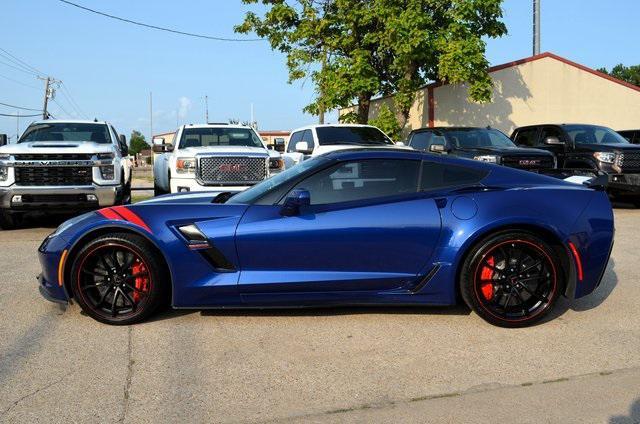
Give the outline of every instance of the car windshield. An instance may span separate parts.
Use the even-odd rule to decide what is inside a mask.
[[[576,144],[628,144],[628,141],[622,136],[611,129],[606,127],[589,125],[566,125],[564,128],[571,139]]]
[[[450,145],[454,148],[470,149],[490,147],[516,147],[515,145],[506,135],[499,131],[494,129],[471,128],[469,129],[459,129],[443,131],[445,137]]]
[[[365,145],[393,145],[393,142],[381,131],[375,127],[359,126],[329,126],[325,127],[320,127],[316,128],[316,132],[318,139],[320,145],[333,145],[342,144]]]
[[[254,131],[248,128],[215,128],[206,127],[202,128],[186,128],[183,130],[179,146],[180,149],[195,147],[223,147],[227,146],[264,147],[260,138],[256,135]]]
[[[268,179],[263,181],[244,191],[231,197],[226,203],[231,204],[252,204],[267,193],[276,188],[296,178],[303,173],[318,166],[322,166],[328,159],[321,157],[316,157],[304,161]]]
[[[45,123],[33,125],[27,128],[17,143],[30,142],[38,142],[42,141],[51,142],[92,142],[106,144],[111,143],[111,139],[109,133],[107,125],[103,124],[83,123]]]

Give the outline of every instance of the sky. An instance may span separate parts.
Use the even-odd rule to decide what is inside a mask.
[[[284,55],[271,50],[266,41],[229,43],[188,37],[144,28],[89,13],[55,0],[0,0],[0,47],[42,72],[62,81],[66,90],[59,89],[49,110],[57,118],[96,118],[109,121],[122,133],[128,135],[136,128],[148,137],[151,131],[149,96],[153,93],[153,134],[174,130],[180,124],[205,122],[205,96],[208,96],[209,122],[225,122],[232,118],[249,121],[252,107],[261,130],[291,129],[316,122],[317,118],[301,112],[315,95],[311,83],[295,82],[289,85]],[[592,68],[611,67],[619,63],[630,65],[640,64],[640,48],[638,44],[637,19],[640,14],[640,0],[542,0],[542,51],[549,51]],[[255,6],[245,6],[238,0],[133,1],[129,0],[73,0],[78,4],[125,18],[184,31],[221,37],[254,38],[233,33],[233,26],[241,22],[247,10],[261,10]],[[504,18],[509,34],[501,39],[487,39],[487,56],[492,66],[530,56],[532,51],[532,0],[505,0],[503,4]],[[44,85],[35,75],[7,66],[12,63],[0,54],[0,102],[35,109],[42,108]],[[17,130],[23,131],[33,118],[0,117],[0,132],[15,138]],[[0,105],[0,114],[16,114],[16,109]],[[337,112],[328,115],[328,121],[336,122]]]

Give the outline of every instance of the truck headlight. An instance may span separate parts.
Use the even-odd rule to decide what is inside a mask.
[[[614,163],[616,155],[615,153],[611,152],[596,152],[592,155],[599,161],[605,163]]]
[[[280,170],[284,168],[284,163],[283,159],[279,158],[270,158],[269,162],[269,166],[270,170]]]
[[[494,155],[483,155],[479,156],[474,156],[474,160],[486,162],[491,163],[498,163],[498,157]]]
[[[195,169],[196,165],[196,161],[195,158],[178,158],[176,162],[176,171],[179,173],[193,173]]]
[[[6,181],[8,177],[8,167],[1,164],[0,165],[0,181]],[[0,161],[7,160],[11,159],[9,155],[0,155]]]
[[[114,180],[115,178],[115,170],[114,166],[101,166],[100,169],[102,179],[107,180]]]

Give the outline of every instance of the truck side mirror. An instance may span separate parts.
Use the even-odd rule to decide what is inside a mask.
[[[274,150],[280,152],[280,153],[284,153],[285,149],[285,140],[282,138],[276,138],[274,142]]]
[[[121,147],[121,151],[123,156],[127,156],[129,153],[128,144],[127,146],[126,136],[120,134],[118,138],[119,138],[119,143]]]
[[[304,141],[300,141],[295,144],[295,148],[296,152],[306,154],[310,154],[313,152],[312,151],[309,146],[308,142]]]
[[[8,138],[6,134],[0,134],[0,146],[4,146],[8,144]]]
[[[152,151],[155,153],[162,153],[171,152],[174,150],[174,146],[171,144],[166,144],[164,138],[154,138],[153,140],[153,144]]]
[[[544,139],[543,143],[547,145],[563,145],[566,144],[557,137],[558,136],[549,136]]]

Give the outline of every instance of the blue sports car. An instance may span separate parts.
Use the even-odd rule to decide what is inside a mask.
[[[89,316],[107,324],[129,324],[142,321],[166,303],[177,309],[310,307],[333,305],[452,305],[463,301],[488,322],[509,328],[533,324],[551,311],[559,296],[580,297],[590,294],[600,282],[612,248],[614,229],[612,208],[602,187],[591,188],[520,170],[480,162],[400,149],[373,148],[336,151],[304,162],[241,193],[190,193],[164,196],[130,206],[106,208],[66,221],[38,248],[43,271],[39,279],[41,293],[49,300],[68,303],[73,298]]]

